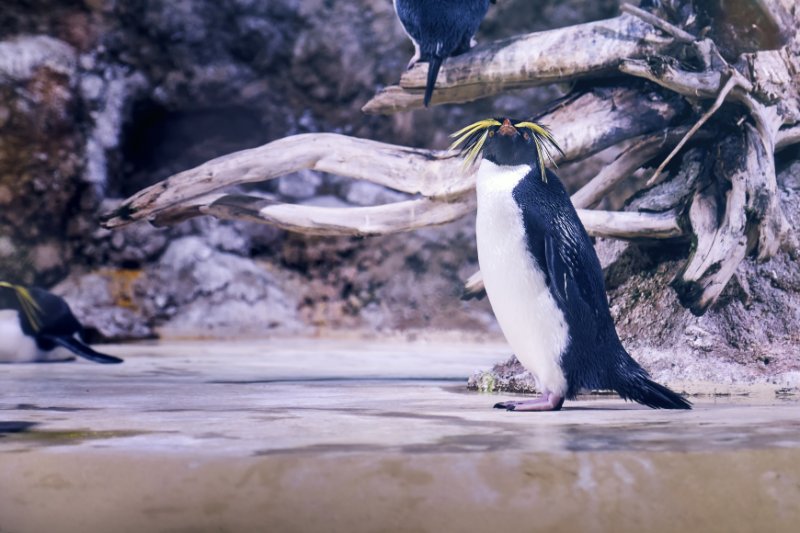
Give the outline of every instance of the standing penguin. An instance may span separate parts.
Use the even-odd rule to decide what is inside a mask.
[[[425,107],[429,105],[440,67],[446,58],[467,52],[475,44],[473,38],[488,10],[489,4],[497,0],[393,0],[396,12],[407,34],[415,46],[415,53],[408,65],[409,70],[419,61],[429,62],[427,81],[424,99]]]
[[[646,371],[626,352],[619,339],[609,309],[601,267],[592,243],[559,178],[545,168],[545,158],[550,158],[551,149],[560,150],[547,129],[533,122],[519,122],[505,118],[484,120],[455,133],[454,148],[463,146],[467,165],[483,155],[477,175],[477,252],[487,294],[501,329],[520,362],[535,375],[542,397],[533,401],[497,403],[494,407],[515,411],[539,411],[560,410],[565,399],[572,399],[583,389],[611,389],[627,400],[632,400],[653,408],[690,409],[692,405],[679,395],[650,379]]]
[[[122,363],[123,359],[99,353],[87,346],[83,340],[83,328],[71,311],[67,303],[62,298],[38,288],[28,288],[0,281],[0,363],[45,362],[70,360],[74,354],[98,363],[109,364]]]

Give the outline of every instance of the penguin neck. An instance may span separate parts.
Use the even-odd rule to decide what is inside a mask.
[[[488,159],[483,159],[478,170],[476,178],[477,191],[479,196],[483,194],[503,191],[506,192],[512,192],[517,185],[528,177],[535,168],[530,164],[506,165],[498,164]],[[536,174],[538,180],[538,171]]]

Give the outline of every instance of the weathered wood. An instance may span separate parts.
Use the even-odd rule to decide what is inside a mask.
[[[799,126],[780,129],[776,137],[776,150],[781,150],[795,144],[800,143],[800,126]]]
[[[673,37],[680,42],[693,43],[696,39],[693,35],[674,25],[634,5],[625,3],[620,6],[621,11],[628,13],[660,29]]]
[[[124,202],[122,206],[103,220],[106,227],[115,227],[155,215],[160,210],[239,184],[264,181],[304,169],[335,173],[380,184],[408,193],[429,196],[446,196],[460,193],[471,188],[474,183],[464,178],[460,159],[449,153],[437,151],[416,149],[339,135],[322,133],[298,135],[277,140],[263,146],[226,155],[170,177],[156,185],[146,188]]]
[[[240,184],[264,181],[304,169],[311,169],[370,181],[401,191],[436,199],[456,196],[475,187],[473,169],[464,169],[461,158],[450,152],[416,149],[333,134],[304,134],[277,140],[264,146],[227,155],[175,175],[141,191],[125,201],[119,208],[101,218],[104,227],[112,228],[155,217],[163,210],[189,203],[194,199]],[[653,131],[663,129],[681,110],[680,102],[666,101],[634,89],[610,88],[581,95],[554,109],[539,120],[553,125],[553,131],[563,149],[567,160],[581,159],[628,139]]]
[[[689,211],[689,222],[696,238],[690,258],[685,267],[673,283],[684,305],[696,314],[701,315],[715,302],[743,259],[751,250],[756,249],[761,259],[772,257],[777,251],[784,228],[783,217],[778,204],[774,172],[774,163],[770,163],[771,155],[766,152],[759,133],[753,126],[747,125],[741,139],[728,139],[718,153],[714,172],[696,192]]]
[[[336,208],[278,203],[257,197],[242,195],[224,195],[203,206],[195,206],[186,214],[191,216],[208,215],[227,220],[241,220],[272,225],[286,230],[309,235],[332,236],[371,236],[405,232],[449,223],[462,217],[475,210],[473,195],[466,195],[454,201],[438,201],[425,198],[368,207]],[[172,211],[171,216],[181,220],[178,211]],[[161,218],[156,221],[163,223],[168,220]]]
[[[465,102],[499,93],[505,90],[573,80],[614,71],[622,59],[645,57],[665,49],[672,39],[663,36],[649,24],[627,14],[615,18],[547,31],[534,33],[480,46],[461,56],[448,59],[441,69],[432,100],[433,104]],[[388,114],[422,107],[428,64],[420,64],[402,75],[399,85],[385,88],[363,107],[363,111],[372,114]]]
[[[411,231],[425,227],[453,222],[475,210],[474,194],[466,194],[450,201],[433,200],[425,198],[368,207],[336,208],[280,203],[260,197],[238,194],[212,194],[160,212],[153,221],[158,226],[171,225],[194,217],[207,215],[222,219],[247,221],[274,225],[290,231],[312,235],[343,235],[360,236],[381,235]],[[675,213],[654,214],[578,209],[578,215],[591,236],[625,239],[666,239],[680,237],[683,233]]]
[[[687,130],[683,129],[665,131],[643,136],[637,139],[622,153],[615,160],[605,167],[590,181],[570,197],[577,208],[591,208],[619,183],[629,177],[637,170],[663,150],[674,145]]]

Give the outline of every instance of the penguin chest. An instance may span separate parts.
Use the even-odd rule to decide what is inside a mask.
[[[58,348],[47,352],[40,349],[33,338],[25,334],[20,325],[18,312],[14,310],[0,310],[0,363],[22,363],[42,361],[48,361],[67,360],[72,358],[70,353],[62,348]]]
[[[561,365],[561,358],[569,343],[568,328],[562,312],[558,307],[548,288],[544,271],[529,251],[522,211],[513,196],[514,187],[532,170],[527,165],[512,167],[498,166],[484,159],[477,175],[477,198],[478,204],[476,228],[478,257],[488,297],[497,320],[507,340],[520,362],[535,375],[540,387],[561,395],[567,391],[567,383]]]

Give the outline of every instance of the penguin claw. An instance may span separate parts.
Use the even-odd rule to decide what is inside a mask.
[[[548,393],[540,398],[528,401],[516,401],[498,402],[493,407],[497,409],[504,409],[507,411],[516,411],[520,412],[529,411],[559,411],[563,405],[564,397]]]

